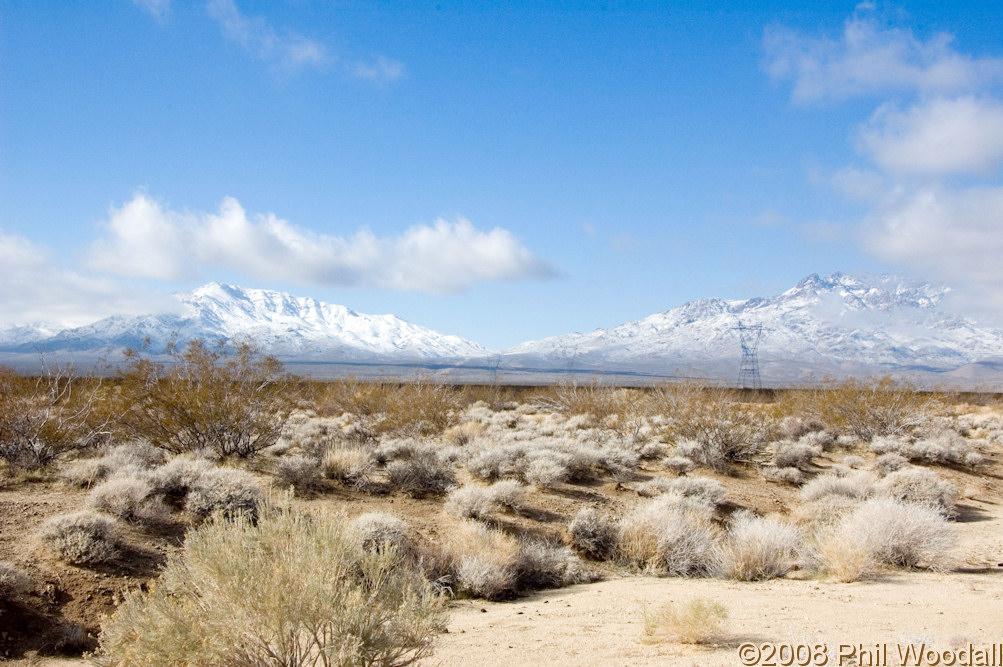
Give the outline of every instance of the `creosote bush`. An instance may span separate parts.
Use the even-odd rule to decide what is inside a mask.
[[[295,406],[296,392],[294,384],[282,373],[282,365],[274,357],[262,355],[250,344],[211,347],[201,340],[192,340],[184,352],[172,347],[173,363],[165,366],[131,352],[131,364],[121,380],[119,399],[120,422],[128,433],[173,453],[212,451],[220,455],[250,456],[274,444],[282,432],[283,426]]]
[[[443,603],[423,577],[392,548],[367,551],[345,520],[335,517],[309,517],[289,511],[269,509],[255,525],[243,517],[230,522],[216,518],[190,533],[181,552],[171,555],[163,572],[147,593],[131,591],[102,628],[99,651],[95,658],[97,665],[147,664],[314,665],[406,665],[430,654],[433,636],[444,630]]]

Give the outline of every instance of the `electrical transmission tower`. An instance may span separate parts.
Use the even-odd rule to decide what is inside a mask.
[[[738,326],[734,328],[739,332],[742,354],[739,377],[739,384],[742,389],[762,389],[759,367],[758,354],[758,347],[764,330],[761,324],[746,326],[739,321]]]

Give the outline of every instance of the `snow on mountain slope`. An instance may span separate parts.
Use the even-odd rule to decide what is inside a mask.
[[[765,381],[770,370],[777,379],[789,380],[803,374],[867,368],[872,372],[907,370],[949,371],[970,363],[1003,359],[1003,332],[945,312],[944,306],[951,290],[893,276],[851,276],[837,272],[827,278],[811,275],[792,288],[774,297],[732,301],[713,299],[697,301],[609,329],[601,329],[585,334],[573,334],[524,343],[506,351],[505,358],[524,365],[543,362],[590,367],[605,365],[624,366],[726,368],[730,359],[736,367],[741,353],[738,324],[764,327],[758,353]]]
[[[350,360],[374,357],[429,359],[481,356],[491,353],[485,347],[456,336],[441,334],[390,315],[369,315],[357,313],[345,307],[279,292],[210,283],[189,292],[176,295],[182,306],[182,314],[155,314],[132,317],[113,316],[85,326],[62,331],[53,336],[26,340],[9,340],[0,346],[8,352],[103,351],[126,347],[139,348],[146,340],[152,351],[159,352],[174,338],[183,341],[198,337],[205,339],[250,339],[272,354],[306,360]]]

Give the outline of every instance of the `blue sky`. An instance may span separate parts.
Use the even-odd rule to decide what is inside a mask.
[[[952,284],[970,311],[996,318],[1002,310],[1003,186],[1003,14],[991,3],[773,3],[605,2],[439,2],[111,0],[95,3],[0,1],[0,326],[41,320],[80,325],[107,315],[163,308],[165,295],[213,280],[307,295],[369,313],[389,313],[499,349],[530,339],[620,324],[703,297],[743,298],[778,293],[810,273],[891,271]]]

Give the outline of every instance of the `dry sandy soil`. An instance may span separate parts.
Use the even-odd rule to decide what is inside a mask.
[[[434,653],[422,665],[767,665],[770,648],[825,645],[826,656],[813,656],[817,665],[881,664],[883,647],[885,665],[900,665],[898,649],[923,643],[944,652],[1003,643],[1003,464],[997,445],[990,464],[974,472],[938,466],[937,472],[961,488],[953,569],[944,573],[892,571],[862,582],[839,583],[795,573],[784,579],[750,583],[713,579],[687,579],[632,576],[608,568],[605,581],[540,592],[506,602],[462,600],[451,603],[448,631],[437,639]],[[154,576],[165,554],[179,545],[183,534],[176,528],[130,535],[135,547],[113,568],[94,570],[63,565],[36,546],[31,537],[45,518],[79,508],[87,494],[54,480],[0,487],[0,558],[28,571],[36,585],[32,612],[0,614],[0,661],[15,635],[20,637],[16,665],[80,665],[82,660],[32,656],[41,648],[50,652],[71,625],[95,633],[101,614],[111,612],[117,592]],[[638,500],[636,492],[610,481],[553,492],[532,491],[525,516],[505,517],[510,529],[560,536],[577,507],[598,502],[619,510]],[[644,632],[644,613],[668,602],[682,602],[700,597],[723,603],[729,615],[723,632],[702,646],[648,640]],[[346,490],[339,490],[302,502],[304,507],[338,507],[355,514],[376,509],[395,512],[426,537],[438,539],[441,500],[415,500],[399,494],[379,498]],[[751,472],[727,478],[702,469],[699,474],[718,478],[728,489],[728,503],[762,512],[787,512],[797,501],[797,487],[766,481]],[[753,643],[761,659],[740,660],[744,643]],[[873,652],[857,658],[848,657],[852,644]],[[85,644],[94,641],[79,633],[76,639]]]

